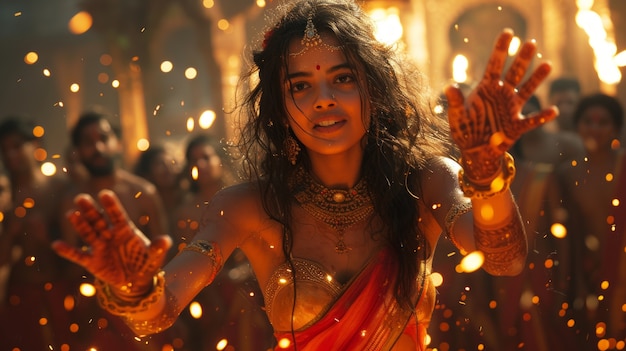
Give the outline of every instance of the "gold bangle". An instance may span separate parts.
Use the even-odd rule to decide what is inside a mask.
[[[164,297],[166,300],[165,308],[154,318],[149,320],[138,320],[134,319],[130,316],[124,316],[123,318],[126,323],[136,335],[143,336],[160,332],[172,326],[177,319],[180,313],[180,309],[178,305],[178,302],[175,296],[171,294],[169,290],[165,287],[164,292]]]
[[[493,196],[504,192],[508,190],[514,178],[516,171],[513,157],[508,152],[505,153],[500,172],[495,177],[488,185],[482,186],[477,185],[466,177],[463,168],[459,170],[458,178],[460,187],[466,197],[473,199],[487,199]]]
[[[165,281],[164,276],[165,272],[161,271],[153,277],[153,286],[148,295],[144,297],[140,297],[130,300],[123,299],[112,293],[110,285],[98,279],[95,280],[96,296],[100,306],[112,314],[120,316],[124,316],[147,311],[163,297],[165,290]]]
[[[500,226],[494,227],[485,227],[475,222],[474,224],[475,242],[477,249],[483,252],[485,256],[485,262],[482,267],[491,272],[503,272],[517,257],[526,256],[527,246],[525,231],[523,224],[518,211],[514,209],[509,219]]]

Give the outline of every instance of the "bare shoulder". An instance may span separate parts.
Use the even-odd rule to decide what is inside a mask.
[[[452,195],[456,195],[458,191],[458,173],[460,169],[460,165],[455,161],[447,157],[435,157],[430,159],[422,170],[420,175],[421,187],[423,193],[424,201],[429,202],[439,202],[443,198],[448,198]]]
[[[217,192],[212,198],[208,207],[207,220],[216,219],[226,220],[232,223],[236,223],[239,225],[247,225],[256,226],[263,222],[270,220],[264,209],[260,191],[258,185],[248,182],[243,183],[227,187]]]
[[[461,203],[467,201],[460,190],[458,184],[458,173],[460,166],[456,161],[446,157],[435,157],[430,159],[424,167],[420,170],[420,181],[421,197],[419,203],[422,230],[429,239],[431,245],[435,246],[441,233],[445,225],[445,219],[449,211]]]

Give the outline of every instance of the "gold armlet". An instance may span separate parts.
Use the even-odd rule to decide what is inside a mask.
[[[150,309],[159,299],[163,297],[165,289],[165,285],[164,272],[161,271],[153,277],[153,287],[147,296],[139,297],[131,299],[125,299],[118,296],[113,293],[109,285],[98,279],[95,280],[96,294],[99,305],[112,314],[120,316],[126,316],[132,314],[144,312]]]
[[[474,183],[466,177],[463,169],[460,170],[458,175],[460,187],[466,197],[474,199],[487,199],[493,196],[504,192],[509,188],[514,178],[516,170],[513,157],[508,153],[505,153],[500,172],[495,177],[488,185],[480,186]]]
[[[451,207],[446,215],[444,222],[445,226],[445,233],[455,246],[459,247],[458,243],[455,239],[453,233],[453,228],[458,218],[464,214],[472,210],[472,202],[462,202],[460,203],[456,203]]]
[[[206,240],[197,240],[184,247],[181,251],[191,251],[199,253],[207,257],[212,261],[214,268],[213,274],[210,276],[212,281],[217,273],[221,270],[223,263],[223,259],[220,248],[216,242],[210,242]]]

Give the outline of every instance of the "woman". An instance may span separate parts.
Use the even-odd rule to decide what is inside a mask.
[[[124,317],[139,335],[157,332],[171,323],[183,307],[219,272],[223,261],[238,247],[248,256],[264,295],[265,307],[277,341],[276,349],[318,350],[323,347],[340,350],[424,350],[425,329],[433,308],[435,293],[429,275],[432,254],[441,232],[446,231],[463,252],[483,251],[485,260],[482,268],[495,275],[518,274],[524,265],[527,239],[508,186],[514,175],[513,160],[504,151],[526,130],[554,118],[557,110],[549,109],[528,118],[519,118],[522,105],[549,72],[549,64],[541,63],[527,82],[518,86],[534,54],[535,44],[526,43],[502,82],[500,77],[512,33],[506,30],[498,40],[483,80],[466,101],[454,86],[446,89],[452,135],[461,151],[460,165],[445,156],[445,125],[427,109],[427,95],[414,70],[374,38],[372,24],[362,10],[350,0],[307,0],[294,3],[266,34],[261,50],[255,52],[253,73],[259,80],[244,101],[248,119],[241,143],[252,181],[227,188],[215,195],[205,214],[206,220],[190,244],[162,269],[161,264],[170,242],[166,237],[148,242],[127,219],[112,193],[104,191],[98,198],[108,217],[101,215],[94,200],[85,196],[77,197],[78,210],[69,216],[92,250],[85,253],[58,242],[54,247],[61,255],[90,269],[97,278],[98,295],[104,307]]]

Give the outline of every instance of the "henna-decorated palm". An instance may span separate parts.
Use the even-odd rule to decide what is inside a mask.
[[[131,297],[146,293],[152,285],[154,276],[163,264],[166,254],[171,244],[171,240],[167,235],[156,238],[151,242],[130,220],[115,194],[108,190],[103,190],[98,196],[103,212],[90,195],[82,194],[76,197],[75,202],[77,209],[67,216],[80,237],[88,247],[84,248],[76,248],[61,241],[53,242],[53,249],[61,256],[83,267],[98,279],[108,284],[117,291],[119,295]]]
[[[524,77],[536,51],[535,42],[527,42],[522,47],[502,80],[502,73],[508,53],[508,48],[513,36],[512,30],[505,30],[498,38],[482,79],[474,90],[466,99],[457,87],[449,86],[445,91],[448,102],[448,117],[452,137],[459,147],[462,155],[462,163],[466,176],[471,180],[480,183],[488,180],[499,171],[501,157],[515,142],[524,133],[556,117],[558,111],[554,108],[550,108],[525,117],[521,115],[522,107],[538,86],[547,76],[551,69],[550,63],[542,62],[524,83],[518,86]]]

